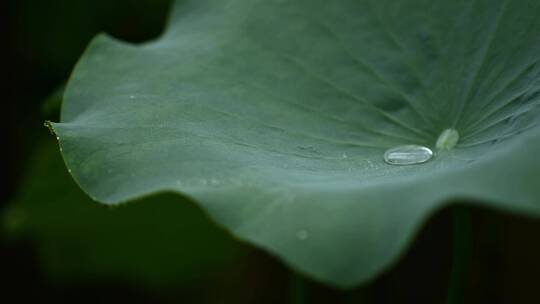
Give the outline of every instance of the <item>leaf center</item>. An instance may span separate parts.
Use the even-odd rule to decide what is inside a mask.
[[[439,150],[450,150],[455,147],[459,140],[459,134],[457,130],[448,128],[450,129],[446,129],[441,133],[436,142],[436,148]]]

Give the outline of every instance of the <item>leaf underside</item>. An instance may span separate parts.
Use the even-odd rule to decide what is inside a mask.
[[[538,1],[348,0],[337,1],[195,0],[177,2],[167,30],[160,39],[141,45],[128,45],[101,34],[92,42],[75,69],[65,94],[61,123],[51,124],[62,146],[64,159],[77,182],[94,200],[113,205],[155,193],[172,191],[187,195],[205,209],[212,218],[235,235],[269,251],[299,271],[336,286],[350,286],[370,280],[397,259],[427,216],[446,204],[458,200],[533,215],[540,215],[540,163],[535,156],[540,154],[540,30]],[[416,166],[392,166],[384,163],[382,156],[387,148],[408,143],[433,147],[440,133],[449,127],[458,130],[461,139],[453,150],[437,152],[432,161]]]

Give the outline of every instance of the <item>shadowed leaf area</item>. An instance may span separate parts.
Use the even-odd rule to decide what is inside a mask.
[[[427,217],[449,203],[458,200],[514,212],[540,216],[540,162],[536,159],[540,149],[540,44],[539,1],[351,0],[335,1],[189,0],[176,3],[166,32],[157,40],[139,45],[126,44],[102,35],[93,40],[75,69],[65,92],[61,123],[53,123],[67,165],[81,188],[100,203],[113,205],[169,190],[190,197],[216,221],[235,235],[273,253],[295,269],[334,286],[351,286],[371,279],[397,260]],[[385,163],[382,156],[388,148],[410,144],[427,146],[435,152],[433,159],[421,165],[393,166]],[[448,133],[436,144],[439,137],[447,128],[458,131]]]

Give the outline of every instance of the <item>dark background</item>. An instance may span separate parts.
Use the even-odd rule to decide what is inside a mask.
[[[0,208],[4,207],[19,192],[24,190],[19,185],[29,165],[28,160],[38,141],[49,136],[42,123],[46,119],[57,120],[57,111],[42,110],[42,102],[64,84],[72,68],[91,38],[99,32],[106,32],[118,38],[133,42],[144,41],[158,36],[164,26],[170,1],[166,0],[79,0],[75,1],[61,0],[36,1],[28,0],[7,0],[1,2],[0,30],[3,42],[2,53],[4,82],[7,98],[3,98],[3,127],[2,188],[0,194]],[[8,240],[3,237],[0,241],[0,277],[5,283],[0,285],[0,303],[23,303],[31,301],[63,303],[112,303],[117,302],[142,303],[291,303],[291,272],[277,260],[261,251],[244,244],[239,245],[247,253],[232,264],[210,284],[204,283],[165,289],[147,288],[116,280],[90,279],[59,281],[51,278],[39,264],[33,239]],[[540,303],[539,285],[540,263],[540,221],[478,209],[472,209],[472,248],[468,254],[470,269],[464,280],[466,303]],[[372,282],[352,290],[342,291],[327,287],[307,279],[303,280],[306,303],[442,303],[446,300],[452,261],[452,209],[441,210],[428,222],[405,257],[394,267]]]

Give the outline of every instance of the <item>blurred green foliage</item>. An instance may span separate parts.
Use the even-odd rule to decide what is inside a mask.
[[[20,0],[14,5],[15,25],[15,34],[16,43],[25,56],[41,67],[47,72],[57,74],[54,76],[63,76],[71,70],[74,61],[78,58],[89,41],[96,33],[105,31],[126,40],[133,41],[143,41],[159,35],[167,18],[170,0],[77,0],[73,1],[57,0],[40,1],[30,0]]]
[[[35,241],[42,264],[47,273],[61,280],[100,280],[117,280],[154,286],[174,287],[178,284],[205,279],[216,275],[241,254],[237,243],[222,230],[213,225],[202,212],[187,200],[171,194],[162,194],[127,205],[112,208],[103,206],[91,201],[77,186],[67,172],[54,141],[50,140],[42,142],[34,154],[27,176],[22,184],[20,193],[5,214],[4,222],[6,230],[11,237],[28,237]]]

